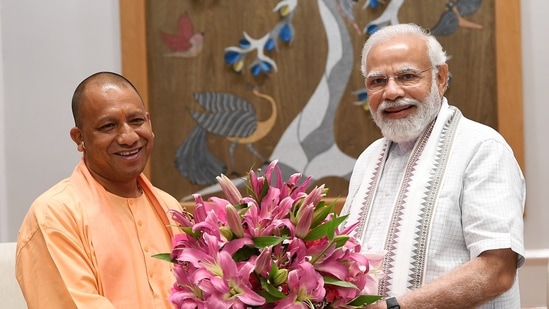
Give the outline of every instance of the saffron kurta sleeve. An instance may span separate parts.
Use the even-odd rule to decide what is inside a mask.
[[[96,264],[88,236],[88,225],[83,211],[79,211],[80,206],[73,203],[78,200],[70,189],[69,181],[65,180],[54,187],[36,200],[31,207],[20,230],[17,253],[16,274],[29,308],[115,308],[107,298],[101,295]]]

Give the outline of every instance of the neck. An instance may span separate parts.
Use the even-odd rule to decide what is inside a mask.
[[[118,196],[126,198],[136,198],[141,196],[143,192],[141,187],[136,181],[131,184],[122,186],[119,184],[114,185],[116,186],[109,186],[111,187],[104,186],[107,191]]]
[[[90,171],[92,175],[105,189],[107,191],[115,195],[126,198],[136,198],[142,195],[143,191],[136,178],[126,181],[114,181],[106,179]]]

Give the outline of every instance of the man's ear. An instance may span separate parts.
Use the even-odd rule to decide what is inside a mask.
[[[77,146],[77,150],[80,152],[82,152],[85,150],[85,146],[82,134],[79,128],[77,127],[73,127],[72,129],[71,127],[70,133],[71,139],[75,142]]]
[[[152,129],[152,123],[151,119],[150,114],[148,111],[146,114],[147,121],[148,119],[149,125],[152,133],[153,139],[155,136],[154,131]]]
[[[445,63],[438,66],[437,78],[436,79],[439,92],[440,96],[443,96],[447,89],[449,85],[449,73],[448,64]]]

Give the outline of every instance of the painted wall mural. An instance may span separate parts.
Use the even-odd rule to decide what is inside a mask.
[[[285,0],[276,1],[157,0],[149,2],[147,45],[149,49],[150,106],[156,138],[156,148],[152,161],[152,178],[155,183],[183,201],[191,199],[191,194],[198,192],[205,196],[218,191],[215,178],[222,172],[239,184],[249,168],[259,168],[272,160],[277,160],[285,175],[300,172],[329,187],[331,196],[345,196],[348,182],[356,157],[370,143],[381,136],[366,108],[367,97],[359,71],[361,47],[368,35],[387,25],[402,22],[415,22],[429,29],[440,38],[452,58],[450,64],[453,80],[448,96],[452,104],[457,105],[470,117],[495,127],[495,83],[485,77],[495,76],[494,49],[491,33],[493,26],[493,1],[467,0],[384,1],[324,0],[311,1]],[[471,40],[481,44],[475,51],[469,48]],[[470,67],[469,71],[460,70],[461,66]],[[462,96],[466,91],[474,97]],[[452,62],[459,62],[456,71]]]

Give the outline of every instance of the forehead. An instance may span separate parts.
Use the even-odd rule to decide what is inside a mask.
[[[366,61],[367,67],[369,72],[379,72],[396,71],[405,68],[415,67],[416,68],[421,68],[429,66],[430,62],[428,54],[426,41],[417,35],[399,35],[387,41],[381,42],[372,47],[367,57]]]
[[[86,90],[81,106],[82,111],[81,115],[83,119],[92,120],[111,113],[145,111],[144,105],[140,97],[134,89],[130,85],[122,84],[107,83],[105,84],[98,84],[90,85]]]

